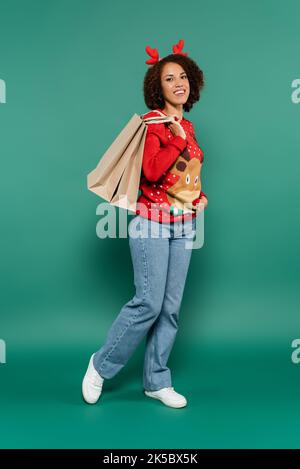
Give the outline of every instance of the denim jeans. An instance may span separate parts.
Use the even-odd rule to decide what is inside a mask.
[[[95,353],[93,363],[96,369],[103,378],[108,379],[113,377],[123,368],[142,339],[146,336],[146,340],[143,375],[143,383],[144,389],[153,391],[166,387],[172,386],[171,371],[166,365],[177,333],[179,314],[185,283],[191,257],[192,249],[187,247],[192,242],[195,232],[195,218],[184,222],[160,223],[147,219],[137,214],[129,223],[129,244],[134,272],[135,295],[121,309],[108,331],[105,342],[101,348]],[[135,236],[139,231],[140,237]]]

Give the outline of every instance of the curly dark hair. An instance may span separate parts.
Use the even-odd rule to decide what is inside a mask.
[[[146,106],[151,110],[158,108],[163,108],[165,104],[161,86],[161,72],[164,65],[168,62],[174,62],[180,65],[186,71],[190,86],[190,93],[187,101],[183,106],[184,111],[189,112],[193,106],[195,102],[199,101],[200,97],[200,92],[204,85],[204,78],[203,71],[198,66],[194,60],[187,56],[184,56],[180,54],[170,54],[163,58],[148,68],[145,76],[143,89]]]

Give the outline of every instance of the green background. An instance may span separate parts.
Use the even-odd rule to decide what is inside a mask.
[[[300,3],[295,0],[226,1],[120,2],[64,0],[0,0],[0,76],[7,84],[7,103],[0,105],[1,197],[1,311],[0,338],[6,340],[7,363],[0,365],[0,446],[6,448],[258,448],[300,447],[299,429],[300,411],[300,366],[291,362],[291,341],[300,336],[299,303],[299,196],[300,105],[291,103],[291,81],[300,77],[299,44]],[[205,156],[201,183],[210,200],[205,213],[205,242],[203,248],[194,250],[182,303],[179,332],[169,361],[175,389],[187,396],[188,407],[174,410],[142,395],[143,341],[120,374],[105,382],[102,398],[95,407],[85,404],[81,397],[81,383],[90,355],[101,346],[110,325],[125,302],[134,294],[133,276],[128,239],[99,239],[96,235],[98,197],[86,189],[86,176],[133,114],[147,112],[143,99],[143,79],[147,68],[145,46],[157,47],[161,56],[168,55],[181,37],[186,41],[184,49],[204,69],[206,85],[201,98],[189,114]]]

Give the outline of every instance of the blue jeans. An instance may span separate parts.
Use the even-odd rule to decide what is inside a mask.
[[[146,341],[143,376],[144,389],[153,391],[166,387],[172,386],[171,371],[166,365],[177,333],[179,314],[185,283],[191,257],[192,249],[186,246],[191,244],[195,231],[195,219],[186,221],[167,224],[149,220],[137,214],[129,223],[129,243],[134,272],[135,295],[121,309],[108,331],[105,342],[101,348],[95,353],[93,362],[96,369],[103,378],[108,379],[113,377],[123,368],[142,339],[146,336]],[[135,236],[140,231],[140,237]]]

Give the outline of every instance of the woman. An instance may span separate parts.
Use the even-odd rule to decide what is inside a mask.
[[[173,123],[147,123],[147,131],[144,149],[140,186],[141,194],[138,199],[137,209],[129,224],[129,243],[134,272],[134,282],[136,290],[134,297],[123,306],[108,332],[104,345],[91,356],[88,367],[82,383],[82,391],[85,402],[96,403],[101,395],[104,380],[112,378],[123,368],[142,339],[146,336],[143,382],[145,395],[159,400],[169,407],[181,408],[187,405],[186,398],[174,390],[167,362],[177,333],[179,312],[192,251],[186,247],[187,238],[194,235],[197,214],[206,207],[208,200],[201,188],[200,173],[203,160],[203,153],[197,143],[192,123],[183,117],[183,111],[189,112],[195,102],[200,99],[200,91],[204,84],[203,73],[183,49],[183,40],[173,47],[173,53],[161,59],[156,49],[145,47],[151,58],[145,62],[150,66],[144,80],[144,96],[147,107],[151,109],[143,118],[160,115],[165,116],[173,116]],[[137,226],[140,230],[137,237]]]

